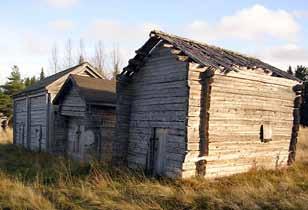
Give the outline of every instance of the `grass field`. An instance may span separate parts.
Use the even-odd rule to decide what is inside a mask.
[[[110,170],[106,166],[96,163],[89,165],[81,165],[66,160],[60,157],[52,157],[47,154],[41,154],[29,152],[9,144],[0,144],[0,209],[38,209],[42,210],[61,209],[147,209],[233,209],[308,209],[308,130],[301,129],[297,161],[292,167],[276,171],[252,171],[247,173],[214,180],[195,179],[183,180],[170,180],[166,179],[158,180],[146,177],[142,174],[123,169]]]

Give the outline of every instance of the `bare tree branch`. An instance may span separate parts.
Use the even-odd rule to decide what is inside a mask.
[[[85,60],[86,55],[85,52],[85,48],[83,39],[81,37],[79,44],[79,64],[84,62]]]
[[[73,66],[74,64],[72,50],[73,50],[72,41],[71,39],[68,39],[66,43],[65,48],[64,66],[65,68],[69,68]]]
[[[122,62],[122,58],[120,52],[118,44],[117,46],[116,44],[113,48],[113,49],[111,53],[112,70],[112,75],[111,79],[114,80],[115,80],[117,75],[120,73]]]
[[[105,70],[105,63],[106,59],[105,50],[103,44],[103,42],[101,40],[96,43],[95,48],[94,56],[92,60],[93,64],[102,75],[106,78],[107,78],[107,72]]]
[[[52,70],[53,68],[54,73],[57,73],[58,71],[59,65],[59,61],[58,48],[56,43],[55,43],[51,51],[51,58],[50,63]]]

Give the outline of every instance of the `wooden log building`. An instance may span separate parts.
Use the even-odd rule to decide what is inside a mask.
[[[288,73],[254,58],[213,46],[157,31],[152,31],[148,40],[140,49],[136,51],[136,55],[123,70],[117,79],[117,119],[116,138],[113,144],[114,161],[127,163],[129,167],[143,169],[152,174],[173,177],[189,177],[197,175],[207,177],[218,177],[247,171],[253,168],[274,168],[283,167],[294,160],[299,119],[300,89],[298,85],[302,82]]]
[[[53,104],[53,100],[59,91],[63,84],[70,74],[74,74],[88,77],[99,78],[103,78],[89,63],[85,62],[45,78],[24,90],[13,97],[14,103],[14,122],[13,126],[14,134],[14,144],[22,145],[30,150],[54,152],[63,152],[63,146],[66,140],[65,122],[65,118],[59,114],[58,106]]]
[[[103,160],[110,163],[112,154],[112,142],[114,134],[115,122],[115,117],[116,95],[115,91],[116,83],[112,80],[105,80],[98,78],[94,78],[75,75],[70,75],[54,99],[53,104],[58,105],[60,115],[64,117],[66,122],[66,136],[65,151],[72,158],[83,161],[88,161],[93,158]]]

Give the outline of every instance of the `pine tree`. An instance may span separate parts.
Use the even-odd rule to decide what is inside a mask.
[[[37,81],[34,75],[33,77],[31,77],[30,81],[30,85],[32,85],[36,83]]]
[[[293,75],[294,74],[291,66],[289,66],[287,72],[288,73],[291,75]]]
[[[19,68],[15,65],[14,67],[13,65],[12,71],[9,77],[8,76],[8,81],[3,85],[1,86],[0,95],[0,112],[4,113],[6,116],[10,117],[12,116],[13,104],[12,96],[24,89],[24,84],[19,71]]]
[[[6,116],[11,117],[12,115],[12,108],[13,110],[12,104],[13,106],[11,97],[3,93],[3,91],[0,91],[0,112],[4,114]]]
[[[25,88],[29,87],[31,85],[31,81],[29,77],[26,77],[24,80],[24,82]]]
[[[41,80],[45,78],[45,73],[43,67],[41,69],[40,76],[39,80]]]
[[[23,81],[22,81],[18,66],[14,65],[12,69],[11,75],[8,77],[8,81],[2,86],[3,92],[5,94],[11,97],[12,96],[17,93],[24,89],[25,86],[24,85]]]
[[[301,65],[300,65],[298,66],[297,67],[295,72],[295,76],[300,79],[304,81],[308,79],[308,68]]]

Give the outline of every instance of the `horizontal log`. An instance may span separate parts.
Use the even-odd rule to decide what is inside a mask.
[[[299,83],[296,81],[283,78],[269,76],[267,75],[262,75],[247,71],[240,70],[237,72],[232,71],[226,74],[222,73],[218,71],[215,71],[215,77],[230,77],[239,78],[247,80],[257,81],[265,83],[269,83],[276,84],[284,86],[293,86]]]

